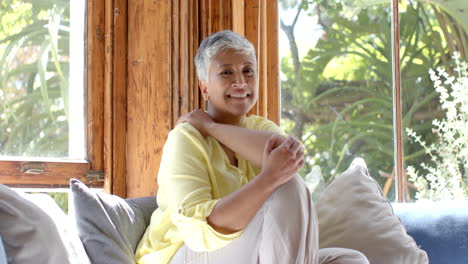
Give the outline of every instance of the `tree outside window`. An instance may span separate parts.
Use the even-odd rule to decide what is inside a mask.
[[[391,1],[365,1],[341,0],[287,1],[280,1],[281,35],[282,42],[281,57],[281,89],[282,125],[286,131],[301,139],[306,144],[307,162],[301,173],[305,178],[315,165],[319,167],[324,180],[327,184],[347,168],[354,157],[364,157],[369,167],[370,173],[380,184],[385,195],[391,200],[395,200],[394,173],[393,125],[391,27]],[[445,118],[446,114],[429,73],[430,69],[442,68],[449,73],[455,73],[456,64],[451,58],[457,50],[461,61],[466,61],[468,56],[468,16],[459,5],[468,5],[459,1],[422,1],[412,0],[400,4],[400,70],[402,90],[403,128],[409,128],[429,145],[438,142],[438,134],[433,132],[433,121]],[[423,172],[424,165],[437,166],[421,145],[413,142],[410,137],[404,136],[404,164],[420,172],[419,176],[427,182],[431,176]],[[417,192],[423,192],[422,185],[413,177],[403,175],[406,180],[403,184],[405,201],[413,201],[421,196]],[[467,183],[466,168],[461,168],[464,174],[461,185]]]

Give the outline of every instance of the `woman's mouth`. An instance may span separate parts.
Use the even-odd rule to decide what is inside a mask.
[[[242,99],[246,98],[250,96],[250,94],[233,94],[229,95],[226,95],[230,98],[238,99]]]

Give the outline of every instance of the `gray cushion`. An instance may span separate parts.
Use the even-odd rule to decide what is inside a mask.
[[[39,263],[56,264],[83,264],[90,263],[76,231],[69,223],[68,218],[51,197],[45,194],[27,194],[18,192],[4,185],[0,185],[0,232],[6,251],[9,264]]]
[[[157,208],[155,196],[147,197],[127,199],[123,199],[117,196],[91,190],[77,179],[72,179],[70,184],[71,194],[70,213],[74,216],[77,226],[80,238],[92,263],[95,264],[105,264],[109,263],[116,264],[122,263],[123,264],[135,263],[134,254],[137,245],[149,224],[152,212]]]

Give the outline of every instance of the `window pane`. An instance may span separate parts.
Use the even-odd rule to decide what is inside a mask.
[[[2,0],[0,4],[0,103],[0,159],[47,157],[48,158],[85,159],[84,96],[83,80],[84,64],[84,9],[85,1],[66,1],[62,0],[40,1],[16,0]]]
[[[408,178],[408,182],[405,186],[405,197],[407,201],[422,199],[438,200],[443,199],[468,198],[468,84],[466,64],[457,71],[457,67],[467,62],[468,50],[468,17],[466,11],[468,7],[468,2],[464,1],[456,4],[449,1],[440,1],[440,5],[436,6],[422,1],[406,1],[401,7],[402,16],[401,23],[401,33],[402,47],[401,58],[402,96],[405,134],[405,160]],[[434,70],[433,77],[439,76],[441,83],[431,79],[430,69]],[[459,54],[458,65],[454,57],[455,51]]]
[[[382,187],[389,200],[395,200],[394,182],[391,178],[394,164],[393,137],[393,128],[391,26],[391,1],[371,1],[367,4],[362,1],[308,1],[301,11],[293,32],[292,26],[298,10],[298,1],[281,1],[280,17],[282,30],[280,34],[282,119],[281,124],[288,132],[301,139],[306,148],[306,163],[301,175],[307,175],[314,166],[319,166],[325,183],[331,182],[334,178],[347,169],[354,157],[362,157],[366,162],[370,173]]]

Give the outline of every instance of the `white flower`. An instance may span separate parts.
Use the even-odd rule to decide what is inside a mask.
[[[434,119],[432,122],[433,128],[433,132],[439,140],[429,146],[411,128],[405,129],[409,139],[419,143],[429,156],[432,164],[421,163],[423,170],[418,172],[414,167],[408,166],[407,171],[410,181],[412,181],[418,189],[416,196],[417,199],[428,199],[435,200],[461,198],[468,198],[468,157],[468,63],[459,61],[460,54],[455,53],[454,57],[456,65],[455,69],[457,77],[451,76],[442,68],[437,68],[437,73],[431,69],[429,73],[435,89],[438,93],[442,109],[446,110],[446,117],[440,120]],[[446,80],[443,83],[441,77]],[[464,171],[460,170],[464,167]]]

